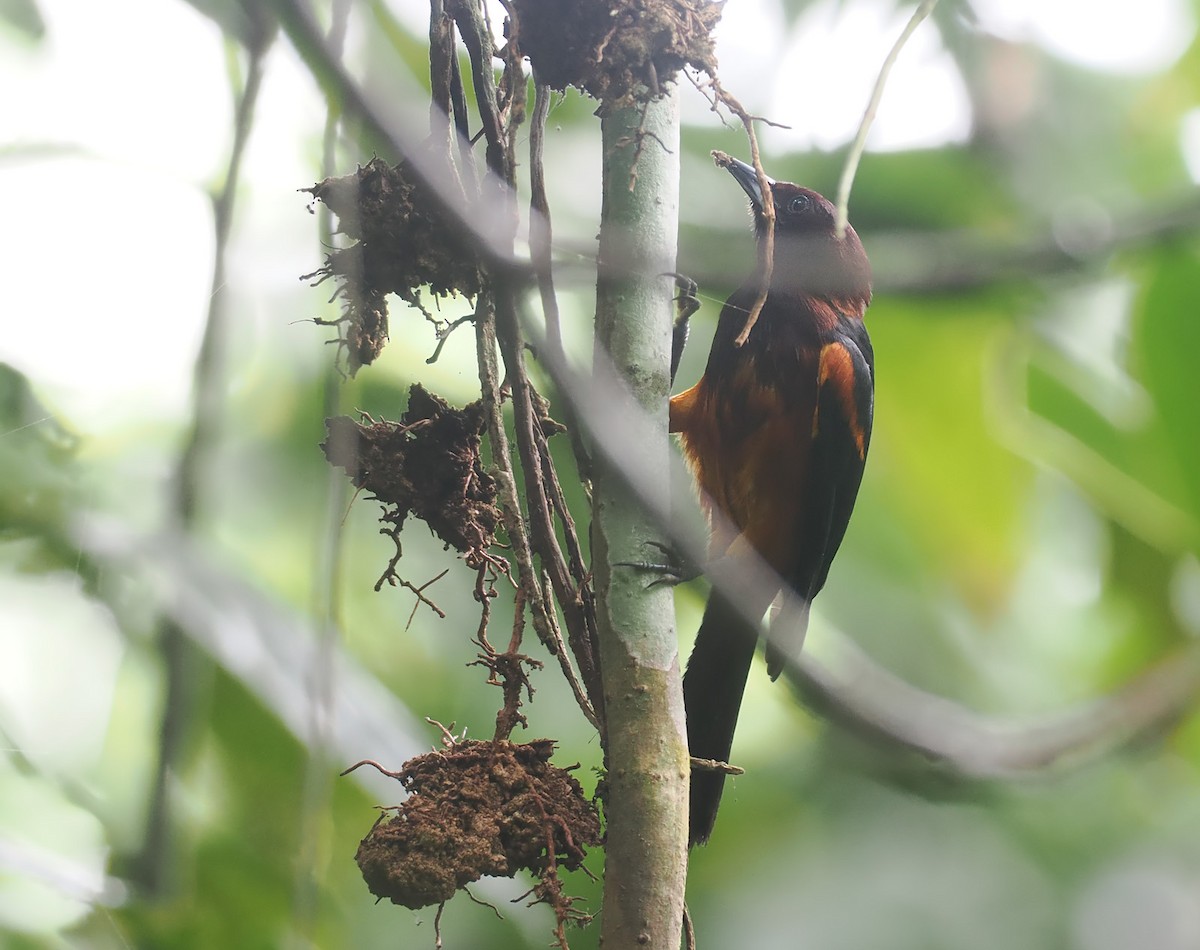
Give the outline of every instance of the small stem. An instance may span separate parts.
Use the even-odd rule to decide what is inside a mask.
[[[866,139],[877,112],[890,72],[904,45],[923,20],[929,16],[938,0],[924,0],[913,12],[907,24],[885,59],[877,78],[865,111],[849,153],[838,185],[836,205],[835,234],[839,241],[844,236],[848,221],[848,202],[851,189],[861,157],[865,149]]]

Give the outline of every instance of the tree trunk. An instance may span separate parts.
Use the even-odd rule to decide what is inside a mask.
[[[597,380],[612,379],[626,391],[613,400],[631,399],[649,416],[649,425],[630,421],[622,459],[597,453],[593,482],[593,556],[607,725],[607,841],[601,943],[608,948],[675,948],[679,947],[687,863],[687,788],[689,770],[672,595],[668,586],[649,587],[647,574],[618,563],[647,559],[646,539],[660,536],[639,499],[625,487],[615,468],[625,463],[653,473],[657,507],[664,509],[669,486],[667,419],[672,282],[662,274],[675,269],[679,182],[677,97],[673,94],[640,110],[618,110],[603,118],[604,182],[596,324]]]

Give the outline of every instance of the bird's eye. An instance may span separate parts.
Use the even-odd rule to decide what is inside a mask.
[[[806,195],[801,194],[794,197],[787,203],[787,211],[792,214],[801,214],[808,211],[811,206],[811,199]]]

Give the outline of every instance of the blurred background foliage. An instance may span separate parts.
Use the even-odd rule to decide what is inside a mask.
[[[437,741],[424,716],[489,736],[500,697],[469,663],[477,614],[469,572],[415,523],[406,530],[400,574],[418,584],[451,569],[429,592],[448,615],[441,621],[400,588],[372,589],[391,551],[370,501],[352,498],[320,456],[324,416],[358,408],[395,420],[416,379],[459,405],[478,393],[469,331],[453,335],[435,365],[430,325],[394,300],[391,343],[378,363],[346,382],[333,373],[329,332],[302,321],[337,311],[295,277],[320,266],[322,231],[295,190],[320,179],[327,100],[285,38],[273,43],[272,5],[172,0],[0,2],[5,101],[0,107],[0,177],[10,204],[3,249],[6,313],[0,347],[0,924],[5,947],[433,947],[433,914],[373,904],[352,860],[377,806],[400,800],[395,782],[340,768],[367,756],[392,767]],[[1200,948],[1200,721],[1193,707],[1194,663],[1164,695],[1135,688],[1146,671],[1193,650],[1200,627],[1200,429],[1196,287],[1200,281],[1200,2],[1160,0],[1123,8],[1061,1],[944,0],[902,57],[852,197],[851,216],[876,266],[876,296],[868,317],[878,361],[876,434],[858,510],[809,634],[812,654],[835,664],[837,636],[851,637],[878,665],[1023,737],[1073,708],[1098,729],[1091,751],[1025,766],[1019,779],[975,774],[865,738],[809,713],[786,688],[754,673],[733,758],[749,772],[731,783],[712,845],[694,854],[688,897],[703,945],[860,950],[1128,950]],[[885,0],[738,0],[717,33],[723,83],[752,110],[793,127],[764,133],[767,170],[831,194],[870,82],[908,10]],[[707,157],[713,147],[745,155],[745,141],[684,81],[680,270],[699,278],[704,301],[679,378],[686,386],[702,372],[713,319],[754,255],[743,200]],[[572,91],[551,112],[546,159],[569,347],[588,359],[600,161],[594,104]],[[416,137],[425,127],[427,9],[415,0],[350,3],[345,57],[352,73],[389,97]],[[447,947],[546,946],[550,914],[508,904],[528,883],[485,880],[474,891],[504,916],[458,897],[441,921]],[[212,295],[226,312],[193,516],[181,519],[175,479],[193,428],[192,367]],[[537,675],[528,736],[553,735],[592,791],[599,746],[553,670]],[[263,51],[263,91],[251,121],[220,283],[213,289],[213,206],[222,189],[250,49]],[[182,661],[190,686],[169,775],[157,778],[170,667]],[[347,122],[330,169],[344,175],[378,148]],[[680,631],[695,630],[705,590],[700,582],[678,590]],[[170,803],[166,837],[146,839],[156,799]],[[1155,699],[1164,705],[1129,742],[1126,727]],[[598,907],[598,887],[577,873],[568,886]],[[566,441],[555,439],[561,472],[573,471]]]

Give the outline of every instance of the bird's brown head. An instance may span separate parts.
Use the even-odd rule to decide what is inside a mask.
[[[794,291],[814,296],[860,301],[864,309],[871,296],[871,276],[870,265],[857,233],[849,224],[842,238],[837,237],[835,229],[836,208],[821,194],[798,185],[768,179],[774,203],[776,223],[772,290]],[[761,238],[767,226],[762,189],[755,168],[722,152],[713,152],[714,160],[728,171],[748,195],[754,216],[756,232]]]

